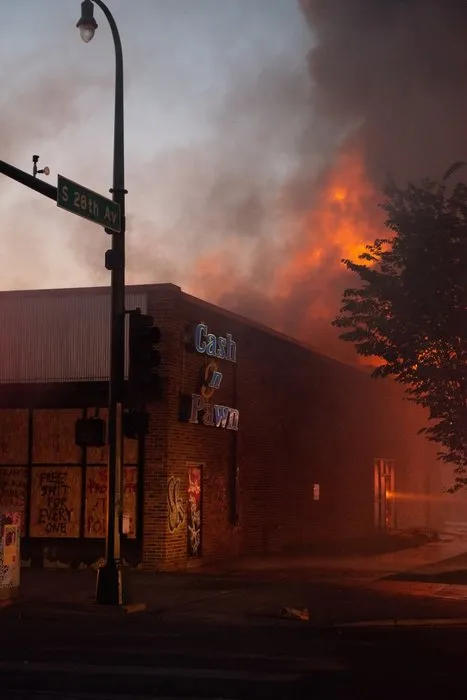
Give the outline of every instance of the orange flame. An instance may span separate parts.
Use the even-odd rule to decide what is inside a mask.
[[[310,207],[300,214],[293,203],[294,185],[289,183],[280,194],[280,200],[283,204],[283,248],[282,261],[273,274],[271,300],[280,300],[282,309],[301,286],[312,280],[310,298],[305,299],[298,339],[315,344],[312,329],[314,321],[331,322],[335,317],[343,291],[349,282],[341,259],[356,261],[369,243],[380,237],[383,230],[383,218],[377,206],[379,195],[368,178],[362,157],[356,151],[340,153],[336,161],[314,186],[310,193]],[[233,235],[216,251],[199,258],[189,290],[221,305],[223,297],[254,285],[245,274],[244,255],[242,261],[242,238]],[[278,318],[275,328],[284,331]],[[369,358],[365,358],[365,364],[369,364]]]
[[[280,272],[278,281],[281,294],[287,295],[301,279],[320,268],[320,274],[327,278],[341,269],[343,258],[357,261],[360,254],[364,252],[367,244],[371,242],[382,232],[382,220],[379,213],[374,189],[366,175],[363,162],[359,155],[354,153],[343,153],[333,169],[328,171],[315,197],[315,203],[297,222],[301,243],[299,250],[294,253]],[[336,309],[328,309],[331,316]]]

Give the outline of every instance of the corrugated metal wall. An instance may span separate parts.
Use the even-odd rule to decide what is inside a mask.
[[[109,346],[110,296],[107,290],[99,290],[94,293],[76,291],[76,295],[68,290],[62,294],[58,291],[23,295],[16,293],[0,295],[0,383],[85,381],[90,380],[107,380],[109,375]],[[126,297],[126,309],[140,307],[144,313],[147,308],[147,294],[128,290]]]

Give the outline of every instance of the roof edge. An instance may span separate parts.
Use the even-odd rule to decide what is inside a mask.
[[[100,286],[84,287],[50,288],[23,290],[0,290],[0,300],[4,298],[30,298],[44,296],[52,296],[61,297],[72,296],[77,294],[89,296],[110,294],[110,285],[98,285]],[[161,283],[157,284],[125,285],[126,292],[149,293],[152,291],[170,291],[174,293],[181,293],[181,287],[172,283]]]
[[[322,359],[364,375],[369,376],[368,370],[349,363],[344,362],[322,352],[313,346],[247,317],[224,308],[183,291],[181,286],[169,282],[163,283],[126,285],[126,293],[157,293],[163,291],[182,296],[188,302],[211,310],[217,313],[247,325],[263,333],[294,345]],[[66,297],[78,294],[88,296],[110,294],[110,284],[88,287],[49,288],[25,290],[0,290],[0,300],[11,298],[60,297]]]
[[[368,370],[362,367],[347,363],[325,354],[310,344],[306,343],[284,333],[276,330],[252,319],[224,308],[195,296],[181,290],[182,296],[188,301],[199,306],[203,306],[208,309],[245,324],[259,331],[294,345],[324,360],[355,371],[366,376],[370,376]]]

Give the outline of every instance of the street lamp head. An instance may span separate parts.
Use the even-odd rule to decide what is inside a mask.
[[[79,28],[81,38],[85,43],[89,43],[91,41],[98,26],[97,22],[94,18],[94,5],[92,0],[84,0],[81,4],[81,16],[76,26]]]
[[[94,35],[95,31],[93,27],[80,26],[80,34],[81,38],[85,43],[89,43],[92,39]]]

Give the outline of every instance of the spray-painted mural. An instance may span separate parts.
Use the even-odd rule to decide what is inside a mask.
[[[202,552],[202,465],[189,463],[188,465],[188,503],[187,526],[187,553],[189,557],[200,557]]]
[[[168,491],[167,495],[168,501],[168,525],[171,533],[175,533],[182,525],[185,521],[185,510],[183,500],[181,493],[181,484],[180,479],[173,476],[170,476],[168,482]]]

